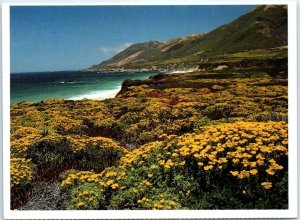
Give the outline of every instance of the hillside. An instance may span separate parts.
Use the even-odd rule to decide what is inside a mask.
[[[237,52],[253,50],[279,47],[287,45],[287,6],[276,5],[278,6],[259,6],[232,22],[224,25],[208,33],[202,34],[195,34],[180,38],[172,39],[166,42],[152,41],[132,45],[110,59],[99,64],[89,68],[89,70],[118,69],[169,69],[181,67],[195,67],[199,62],[217,55],[237,53]]]

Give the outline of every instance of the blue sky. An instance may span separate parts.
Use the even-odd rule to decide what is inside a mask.
[[[254,7],[255,6],[42,6],[12,6],[10,13],[11,31],[10,29],[11,47],[11,72],[31,72],[59,70],[75,70],[87,68],[93,65],[110,58],[133,43],[138,43],[153,40],[165,41],[172,38],[179,37],[195,33],[202,33],[211,31],[221,25],[234,20]]]

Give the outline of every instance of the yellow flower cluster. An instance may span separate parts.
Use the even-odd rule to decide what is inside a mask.
[[[59,115],[61,114],[56,114],[50,122],[52,128],[58,130],[59,133],[63,132],[64,133],[73,133],[74,129],[79,128],[83,129],[82,121],[80,120],[76,120],[69,118],[71,117],[63,116]]]
[[[129,152],[123,156],[120,160],[120,164],[123,166],[127,166],[133,164],[131,163],[140,162],[144,160],[138,160],[140,161],[136,160],[141,157],[142,158],[147,158],[148,154],[148,152],[153,151],[151,150],[158,148],[156,147],[160,146],[161,142],[151,142],[151,143],[143,145],[143,146],[130,152]]]
[[[132,86],[128,87],[128,92],[125,93],[126,97],[130,97],[143,96],[148,95],[146,94],[150,91],[148,90],[152,91],[150,90],[148,85],[141,85],[139,86]]]
[[[166,162],[163,160],[158,161],[158,164],[162,166],[166,169],[168,169],[172,167],[173,165],[174,167],[174,164],[172,160],[170,159],[169,158]],[[173,153],[172,155],[174,155]]]
[[[209,126],[205,128],[203,133],[198,134],[194,133],[187,134],[179,137],[172,135],[171,140],[164,135],[160,136],[165,139],[163,142],[155,142],[145,145],[126,154],[121,160],[121,165],[129,168],[136,165],[140,166],[151,161],[152,165],[148,165],[150,170],[155,171],[160,166],[166,171],[173,167],[180,167],[186,165],[186,159],[191,157],[195,159],[198,166],[205,172],[214,171],[218,172],[224,170],[228,167],[231,167],[230,174],[238,179],[244,179],[260,175],[267,179],[275,174],[285,168],[279,162],[281,158],[286,157],[288,152],[287,140],[287,124],[284,122],[238,122],[229,124],[223,124],[215,126]],[[151,178],[154,173],[148,173],[147,177]],[[152,183],[145,180],[149,185]]]
[[[11,183],[11,187],[17,187],[23,185],[25,185],[31,182],[33,178],[33,164],[32,164],[30,159],[20,158],[11,158],[10,163],[10,167]]]
[[[137,200],[137,204],[142,207],[146,207],[153,210],[169,210],[174,209],[180,207],[180,204],[176,201],[173,200],[169,198],[168,197],[166,193],[162,193],[158,195],[154,195],[150,197],[147,197],[145,196],[140,199]]]
[[[98,182],[99,180],[99,176],[100,178],[101,174],[97,174],[91,171],[79,171],[81,172],[73,173],[69,174],[66,179],[63,180],[61,184],[61,186],[69,186],[71,185],[79,182],[82,183],[91,182],[89,183]]]
[[[241,179],[258,174],[258,170],[269,165],[265,172],[270,175],[274,175],[278,171],[284,168],[281,165],[277,164],[276,159],[283,155],[287,155],[287,124],[283,122],[256,123],[252,122],[239,122],[232,124],[223,124],[221,125],[208,127],[203,134],[188,134],[178,138],[177,144],[180,148],[178,150],[179,155],[184,157],[188,156],[192,156],[198,160],[198,165],[206,170],[206,171],[214,169],[222,169],[227,163],[231,162],[233,166],[236,170],[231,171],[231,174]]]
[[[167,210],[174,209],[174,208],[179,206],[179,204],[175,201],[167,198],[166,199],[167,195],[166,193],[161,193],[161,195],[160,193],[156,199],[158,199],[152,203],[152,209],[154,210],[158,209],[163,210]]]
[[[146,202],[149,202],[150,200],[148,198],[144,197],[143,198],[138,200],[137,202],[138,204],[142,204]]]
[[[169,210],[174,209],[176,205],[178,205],[175,201],[171,200],[167,200],[161,199],[157,202],[153,203],[152,208],[154,210]]]
[[[127,150],[119,145],[118,143],[113,140],[109,138],[101,137],[94,137],[75,135],[71,135],[67,137],[67,138],[71,145],[71,147],[74,152],[79,152],[77,151],[83,150],[89,145],[96,148],[105,148],[112,149],[124,152],[124,153],[128,151]]]
[[[35,128],[29,127],[21,127],[15,131],[12,136],[11,143],[11,149],[12,153],[24,153],[27,151],[28,147],[32,145],[41,138],[41,136],[39,130]]]
[[[118,182],[126,177],[126,173],[124,170],[120,169],[115,169],[115,167],[109,167],[111,168],[107,168],[100,173],[96,173],[91,171],[81,171],[74,173],[69,174],[66,178],[62,181],[61,186],[66,187],[70,187],[74,185],[82,184],[87,183],[96,183],[100,185],[101,187],[105,188],[109,188],[114,190],[120,188],[120,184]]]
[[[79,209],[84,209],[84,207],[89,207],[90,203],[97,201],[98,197],[98,196],[94,191],[90,191],[86,190],[86,191],[81,192],[76,195],[76,207]]]
[[[101,172],[101,176],[98,183],[103,187],[106,189],[111,189],[115,190],[120,188],[123,189],[124,187],[122,183],[122,180],[124,180],[126,176],[126,174],[125,170],[121,167],[118,168],[114,167],[110,167],[108,168],[107,168]]]

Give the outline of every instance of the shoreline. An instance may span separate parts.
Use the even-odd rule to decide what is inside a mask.
[[[76,101],[86,99],[95,100],[99,101],[111,98],[115,98],[117,94],[118,94],[122,87],[122,85],[121,85],[116,88],[118,89],[108,90],[103,90],[92,92],[86,94],[80,95],[65,99],[66,100],[72,100]]]
[[[45,102],[49,100],[63,100],[76,101],[87,100],[102,101],[108,99],[115,98],[118,93],[120,92],[121,88],[120,86],[120,88],[112,90],[106,90],[105,95],[101,95],[100,93],[102,93],[99,91],[92,93],[85,94],[76,96],[69,98],[49,98],[44,100],[36,101],[22,101],[14,102],[10,102],[10,106],[13,105],[21,103],[26,102],[34,103]]]
[[[86,93],[69,97],[57,98],[50,98],[42,100],[34,101],[25,100],[16,102],[11,102],[10,106],[11,105],[12,105],[23,102],[31,102],[36,103],[49,100],[50,99],[57,99],[70,100],[77,101],[86,99],[91,100],[101,101],[107,99],[115,98],[118,93],[122,90],[122,85],[125,80],[123,81],[115,89],[107,90],[99,90]],[[174,70],[169,72],[165,71],[156,71],[156,74],[166,74],[164,75],[179,74],[190,73],[198,71],[199,70],[195,68],[192,68],[188,69]],[[136,71],[136,73],[140,73],[144,71],[142,70],[138,70],[140,71]],[[123,71],[128,73],[134,71]],[[91,71],[89,72],[93,72],[95,71]],[[151,72],[153,71],[148,71]]]
[[[122,73],[110,73],[97,75],[96,73],[86,74],[83,72],[79,72],[79,74],[72,75],[71,73],[62,75],[56,73],[53,78],[50,74],[40,74],[36,73],[35,78],[28,74],[21,75],[13,78],[14,86],[19,85],[24,87],[19,87],[11,94],[10,103],[13,104],[23,102],[32,102],[36,103],[50,99],[79,100],[85,99],[98,100],[103,100],[116,97],[116,96],[120,91],[122,87],[122,83],[127,79],[134,80],[140,80],[149,79],[151,76],[159,74],[158,72],[140,73]],[[43,83],[48,86],[40,87]],[[38,81],[31,80],[38,77]]]

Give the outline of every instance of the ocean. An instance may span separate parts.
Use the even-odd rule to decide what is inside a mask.
[[[11,104],[23,101],[28,101],[37,102],[49,99],[59,99],[78,100],[86,98],[89,99],[102,99],[111,98],[115,96],[121,88],[122,82],[127,79],[136,80],[141,80],[148,79],[150,76],[158,74],[155,72],[118,72],[100,73],[92,72],[70,71],[63,71],[59,72],[46,72],[24,73],[10,73],[11,86],[10,90],[11,94],[10,99]]]

